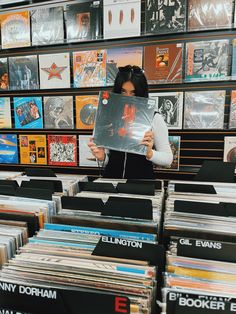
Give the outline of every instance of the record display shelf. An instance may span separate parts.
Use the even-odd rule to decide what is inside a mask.
[[[156,177],[166,179],[193,179],[204,160],[223,160],[224,152],[224,137],[236,136],[234,127],[233,104],[235,84],[236,60],[234,1],[219,1],[223,7],[222,12],[227,13],[221,25],[216,15],[216,27],[212,27],[205,22],[202,28],[196,26],[197,13],[203,10],[201,0],[194,12],[190,10],[190,4],[194,5],[193,0],[187,0],[185,9],[183,0],[179,1],[174,13],[178,26],[172,23],[161,24],[163,30],[158,32],[153,22],[154,17],[152,3],[148,0],[141,0],[140,36],[131,32],[129,37],[119,38],[102,31],[104,19],[103,7],[88,9],[88,1],[23,1],[10,7],[2,6],[0,14],[5,15],[22,11],[29,11],[29,38],[25,38],[24,46],[9,47],[2,21],[2,45],[0,51],[0,70],[5,69],[9,76],[8,88],[3,84],[0,90],[1,98],[9,99],[4,101],[5,118],[8,114],[9,124],[0,130],[1,136],[17,135],[17,146],[14,151],[4,140],[0,151],[17,154],[18,162],[10,162],[0,156],[0,169],[20,170],[28,166],[50,168],[60,172],[85,174],[99,176],[103,172],[89,152],[85,144],[93,132],[93,125],[96,109],[96,98],[100,91],[111,90],[118,66],[126,64],[121,62],[132,63],[132,59],[144,70],[148,80],[151,97],[155,97],[158,104],[158,110],[166,120],[173,143],[174,164],[168,169],[155,168]],[[20,153],[20,139],[21,135],[45,135],[46,139],[45,154],[49,152],[48,139],[51,135],[76,136],[72,155],[76,157],[71,161],[68,156],[61,160],[50,162],[47,157],[44,163],[34,162],[42,157],[32,155],[29,163],[22,163]],[[37,15],[43,7],[50,15],[62,13],[63,31],[56,34],[48,33],[39,27],[40,19]],[[91,24],[90,32],[80,29],[77,41],[73,36],[74,23],[86,23],[80,19],[86,12],[79,11],[74,5],[80,3],[89,13],[87,17]],[[50,118],[48,112],[52,111],[60,113],[63,109],[55,103],[68,102],[70,108],[60,119]],[[38,116],[33,114],[31,101],[38,107]],[[24,119],[19,116],[20,108],[24,114],[30,112],[31,116]],[[168,101],[173,107],[164,112],[164,103]],[[99,78],[91,72],[95,67],[100,74]],[[56,42],[50,41],[49,36],[59,36]],[[172,1],[166,1],[166,5],[172,6]],[[86,103],[88,94],[92,98]],[[199,107],[194,107],[194,103],[200,103]],[[78,20],[74,20],[76,11]],[[84,75],[81,79],[80,70]],[[232,3],[232,10],[228,9]],[[45,42],[38,42],[44,38]],[[177,95],[181,95],[177,100]]]

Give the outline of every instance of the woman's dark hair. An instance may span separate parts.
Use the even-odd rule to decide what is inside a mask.
[[[141,67],[128,65],[123,67],[119,67],[119,71],[118,72],[114,83],[113,92],[116,93],[120,94],[122,90],[122,87],[124,83],[129,81],[134,85],[135,89],[135,96],[143,97],[148,98],[148,85],[147,80],[144,74],[144,71],[140,68]]]

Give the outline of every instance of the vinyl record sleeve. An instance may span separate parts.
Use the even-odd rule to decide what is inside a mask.
[[[87,87],[106,86],[106,60],[107,50],[92,50],[90,51],[79,51],[73,53],[73,67],[74,87]]]
[[[227,136],[225,137],[224,138],[224,152],[223,161],[226,162],[232,162],[236,163],[236,137],[234,136]]]
[[[98,102],[98,96],[94,95],[86,95],[84,96],[76,96],[76,128],[79,129],[93,129],[94,127],[95,118],[97,110]]]
[[[23,164],[41,164],[46,165],[47,163],[46,139],[46,135],[43,135],[35,134],[33,135],[19,135],[20,157],[20,163]]]
[[[152,98],[156,99],[156,109],[163,117],[166,124],[169,129],[180,129],[182,128],[182,124],[183,102],[183,92],[169,92],[165,93],[149,93],[149,97]]]
[[[9,82],[8,65],[8,59],[6,58],[0,58],[0,90],[8,90],[9,88]]]
[[[185,92],[184,122],[184,129],[223,129],[224,125],[224,114],[225,98],[226,90],[217,90],[215,91],[199,91]]]
[[[141,0],[103,0],[103,19],[104,39],[119,38],[131,37],[136,36],[140,36],[141,22]]]
[[[91,136],[89,135],[79,135],[79,166],[82,167],[98,167],[97,161],[95,157],[92,154],[88,146],[89,140]]]
[[[70,57],[69,53],[60,53],[58,54],[49,54],[39,55],[39,60],[40,82],[40,88],[43,89],[71,88],[70,79]]]
[[[73,96],[52,96],[48,97],[44,97],[44,128],[47,129],[72,129],[74,128],[73,107]]]
[[[14,107],[15,128],[24,129],[39,129],[43,128],[42,106],[42,97],[13,97]]]
[[[179,136],[169,136],[169,141],[173,156],[173,160],[170,166],[168,167],[164,167],[156,166],[155,169],[158,170],[179,170],[180,156],[180,143],[181,137]]]
[[[229,129],[235,129],[236,127],[236,90],[232,90],[231,93],[231,100],[230,107],[229,124]]]
[[[226,28],[231,28],[232,26],[233,4],[233,0],[223,0],[225,1],[217,0],[189,0],[188,7],[188,31],[195,31],[212,29],[216,30]]]
[[[165,44],[149,46],[145,46],[144,51],[144,68],[147,79],[149,84],[155,84],[178,83],[182,83],[183,51],[183,43],[178,43],[176,44]]]
[[[17,135],[9,134],[0,134],[0,163],[18,164],[18,152],[17,139]]]
[[[185,31],[186,25],[186,0],[168,1],[170,0],[159,1],[151,0],[147,0],[147,4],[145,14],[145,30],[146,34],[157,34],[174,33],[181,32]]]
[[[188,82],[209,81],[216,80],[228,80],[229,68],[229,39],[220,39],[218,40],[214,40],[195,42],[190,42],[186,43],[186,70],[185,81]]]
[[[106,72],[107,86],[113,85],[115,79],[118,72],[118,68],[121,67],[128,65],[135,66],[139,66],[141,69],[142,67],[143,47],[125,47],[121,48],[117,48],[109,49],[107,51],[107,55]]]
[[[233,39],[232,44],[232,70],[231,79],[234,80],[236,79],[236,39]]]
[[[77,166],[77,139],[76,135],[48,135],[48,164],[50,165],[71,166]]]
[[[37,89],[39,88],[38,69],[38,59],[37,55],[30,55],[26,56],[9,57],[9,67],[10,85],[10,89],[13,90],[32,90]]]
[[[7,128],[12,128],[11,115],[11,110],[10,97],[0,97],[0,129]]]
[[[4,14],[0,14],[1,32],[2,49],[14,48],[21,47],[26,47],[31,45],[30,30],[30,16],[29,11],[21,11],[19,12],[13,12]]]
[[[63,11],[63,7],[47,7],[43,8],[39,8],[31,11],[31,18],[32,40],[32,45],[48,45],[55,44],[64,43],[64,30]]]
[[[125,152],[132,152],[138,154],[145,155],[146,151],[146,147],[141,144],[145,132],[151,129],[151,124],[153,119],[155,107],[155,100],[141,97],[132,96],[128,97],[110,92],[100,92],[98,108],[95,122],[94,135],[94,142],[99,146]]]
[[[101,25],[102,17],[102,5],[101,1],[86,1],[82,1],[79,3],[66,6],[66,24],[67,42],[79,42],[85,40],[89,40],[100,39],[102,36],[102,29]]]

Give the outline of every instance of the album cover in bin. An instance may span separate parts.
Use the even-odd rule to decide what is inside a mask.
[[[94,130],[94,142],[99,146],[120,151],[129,152],[144,155],[146,154],[146,146],[141,144],[144,136],[145,132],[151,129],[152,120],[153,120],[156,103],[154,99],[132,96],[129,97],[106,91],[99,93],[99,101]]]

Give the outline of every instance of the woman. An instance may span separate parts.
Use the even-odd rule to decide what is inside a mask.
[[[168,138],[168,130],[163,118],[160,114],[156,113],[154,116],[152,124],[152,130],[146,132],[141,143],[147,147],[146,156],[112,150],[108,150],[101,147],[97,147],[92,138],[88,144],[91,151],[98,161],[103,162],[105,166],[104,177],[111,178],[143,179],[154,179],[153,163],[162,166],[167,166],[171,164],[173,157]],[[142,69],[136,66],[131,66],[120,67],[115,80],[113,92],[127,96],[136,96],[148,98],[148,86],[147,81]]]

